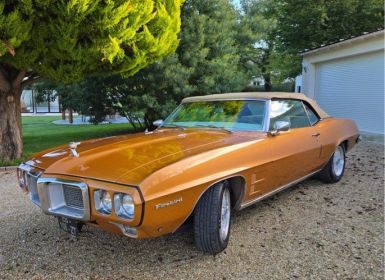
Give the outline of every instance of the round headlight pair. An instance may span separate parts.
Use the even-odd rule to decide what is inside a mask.
[[[105,214],[110,214],[112,211],[112,201],[111,197],[109,193],[103,190],[98,190],[94,192],[94,197],[95,207],[98,212]]]
[[[135,208],[134,203],[132,198],[129,194],[117,193],[114,196],[114,210],[117,216],[126,219],[133,219],[134,215]],[[98,190],[94,192],[94,201],[96,210],[100,213],[105,214],[111,214],[112,210],[112,200],[111,195],[106,191],[102,190]]]
[[[133,219],[135,210],[134,203],[132,197],[128,194],[118,193],[114,195],[114,204],[115,212],[119,217],[129,219]]]

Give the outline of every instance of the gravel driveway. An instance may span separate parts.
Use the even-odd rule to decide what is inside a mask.
[[[365,142],[360,144],[348,155],[346,172],[339,184],[325,185],[315,180],[308,180],[284,192],[234,215],[229,246],[224,252],[215,256],[205,255],[195,249],[191,232],[180,233],[152,240],[132,240],[87,227],[77,239],[60,231],[55,218],[43,215],[18,188],[14,172],[0,172],[0,279],[28,278],[33,279],[71,279],[76,278],[99,279],[105,278],[140,279],[284,279],[292,278],[305,279],[383,279],[384,249],[383,190],[384,168],[384,146]]]

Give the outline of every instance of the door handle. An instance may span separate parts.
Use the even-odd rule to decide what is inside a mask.
[[[320,135],[320,133],[318,132],[313,134],[312,133],[312,137],[319,137]]]

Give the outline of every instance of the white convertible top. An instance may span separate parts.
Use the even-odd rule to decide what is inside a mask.
[[[326,118],[331,117],[327,113],[322,110],[314,100],[300,93],[280,92],[239,92],[237,93],[228,93],[208,95],[200,96],[188,97],[183,99],[182,103],[186,103],[204,101],[232,100],[258,99],[296,99],[304,101],[310,105],[317,113],[321,118]]]

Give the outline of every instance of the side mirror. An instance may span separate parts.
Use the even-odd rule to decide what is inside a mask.
[[[160,119],[153,122],[154,127],[155,126],[158,127],[162,125],[163,124],[163,120]]]
[[[290,128],[290,123],[286,121],[276,121],[274,124],[274,130],[270,131],[270,135],[274,136],[278,135],[281,131],[288,131]]]

